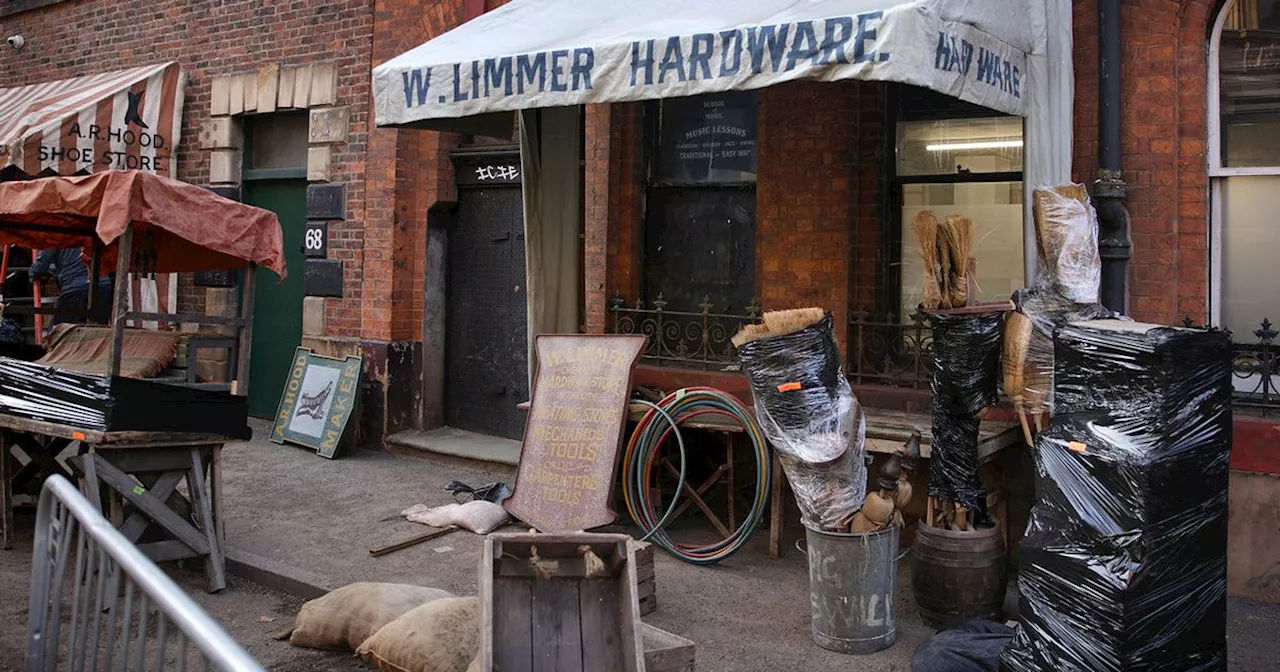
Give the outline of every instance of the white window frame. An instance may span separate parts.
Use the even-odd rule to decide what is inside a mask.
[[[1235,8],[1240,0],[1227,0],[1217,15],[1210,39],[1208,55],[1209,63],[1207,100],[1208,145],[1210,192],[1210,274],[1208,291],[1210,307],[1210,324],[1221,325],[1223,299],[1222,292],[1223,251],[1222,247],[1223,225],[1225,218],[1224,195],[1226,178],[1240,176],[1280,176],[1280,165],[1261,167],[1225,167],[1222,157],[1221,134],[1220,74],[1221,34],[1229,13]]]

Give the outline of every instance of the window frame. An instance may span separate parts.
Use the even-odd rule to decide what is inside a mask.
[[[1224,165],[1222,147],[1221,66],[1221,37],[1229,14],[1238,5],[1240,0],[1226,0],[1218,12],[1211,29],[1208,52],[1207,110],[1208,140],[1209,213],[1210,221],[1208,297],[1210,324],[1221,325],[1223,301],[1223,229],[1225,214],[1225,184],[1228,178],[1249,176],[1272,177],[1280,176],[1280,165],[1255,167],[1228,167]]]
[[[1025,177],[1026,126],[1027,118],[1004,114],[955,99],[947,100],[947,109],[926,109],[905,113],[903,101],[905,91],[903,85],[891,84],[887,98],[888,120],[885,136],[886,147],[884,169],[888,212],[883,251],[887,267],[892,270],[884,274],[884,315],[895,315],[899,323],[910,324],[910,315],[898,315],[903,299],[903,230],[904,186],[910,184],[973,184],[1007,182],[1017,182],[1023,185],[1023,207],[1029,197]],[[989,118],[1013,118],[1021,120],[1024,145],[1023,171],[980,173],[960,173],[941,175],[902,175],[898,173],[898,125],[904,122],[984,119]],[[1036,243],[1028,240],[1023,230],[1024,257],[1026,245]],[[939,100],[945,94],[928,94]]]

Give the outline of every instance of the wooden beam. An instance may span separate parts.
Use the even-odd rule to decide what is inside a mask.
[[[89,321],[93,321],[92,316],[96,311],[100,302],[99,289],[99,276],[101,272],[101,267],[102,247],[101,240],[95,235],[92,239],[90,270],[90,288],[88,298],[88,310],[90,314]]]
[[[243,320],[237,317],[213,316],[198,314],[172,313],[153,313],[130,311],[123,316],[128,321],[135,320],[174,323],[193,323],[209,325],[230,326],[239,326]]]
[[[131,222],[118,240],[118,257],[114,290],[111,348],[108,373],[111,377],[119,376],[123,343],[123,331],[125,326],[128,300],[130,259],[132,254],[133,226]]]
[[[246,267],[242,275],[242,291],[240,304],[239,329],[239,341],[237,349],[237,366],[233,394],[246,397],[249,389],[250,361],[253,331],[253,312],[255,296],[256,264],[250,262]]]

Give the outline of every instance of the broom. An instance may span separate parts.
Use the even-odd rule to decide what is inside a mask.
[[[763,314],[763,324],[745,325],[731,340],[734,346],[739,348],[749,342],[782,336],[800,331],[821,321],[825,316],[825,311],[820,308],[805,308],[767,312]]]
[[[968,305],[969,296],[968,285],[969,260],[973,245],[972,221],[968,218],[954,215],[946,218],[945,224],[941,227],[942,239],[949,252],[950,262],[950,271],[948,289],[951,307],[960,308]]]
[[[913,221],[912,228],[918,241],[918,251],[923,263],[923,267],[921,283],[922,307],[926,312],[938,309],[942,300],[938,276],[939,258],[937,217],[929,210],[918,212]]]

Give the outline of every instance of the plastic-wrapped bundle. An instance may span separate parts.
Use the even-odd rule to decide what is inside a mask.
[[[1080,303],[1098,303],[1101,277],[1101,262],[1097,241],[1097,217],[1083,184],[1068,184],[1049,188],[1036,189],[1033,194],[1033,206],[1041,263],[1037,285],[1051,289],[1069,301]]]
[[[1014,400],[1017,407],[1033,414],[1053,409],[1052,383],[1054,362],[1053,335],[1057,329],[1073,322],[1112,318],[1118,315],[1097,303],[1077,303],[1067,299],[1053,291],[1042,288],[1019,289],[1011,296],[1016,310],[1009,316],[1003,342],[1003,364],[1005,393]]]
[[[1226,332],[1177,329],[1110,320],[1070,325],[1060,330],[1056,340],[1055,388],[1057,404],[1052,426],[1037,439],[1037,499],[1020,550],[1020,627],[1003,660],[1010,670],[1225,670],[1227,490],[1231,436],[1230,342]]]
[[[987,525],[990,521],[986,505],[986,493],[981,483],[978,472],[977,446],[979,437],[980,422],[976,415],[965,411],[959,411],[944,404],[936,394],[933,398],[931,455],[929,471],[929,496],[955,502],[971,511],[975,525]]]
[[[935,369],[932,385],[934,397],[955,411],[975,414],[998,401],[998,384],[1000,369],[1000,342],[1003,313],[955,315],[945,314],[929,314],[929,320],[932,328]]]
[[[834,529],[838,521],[860,510],[865,496],[866,478],[864,457],[865,417],[840,366],[839,352],[832,333],[833,318],[829,312],[820,322],[793,333],[750,342],[740,347],[738,353],[752,389],[757,420],[777,452],[806,524],[819,529]]]

